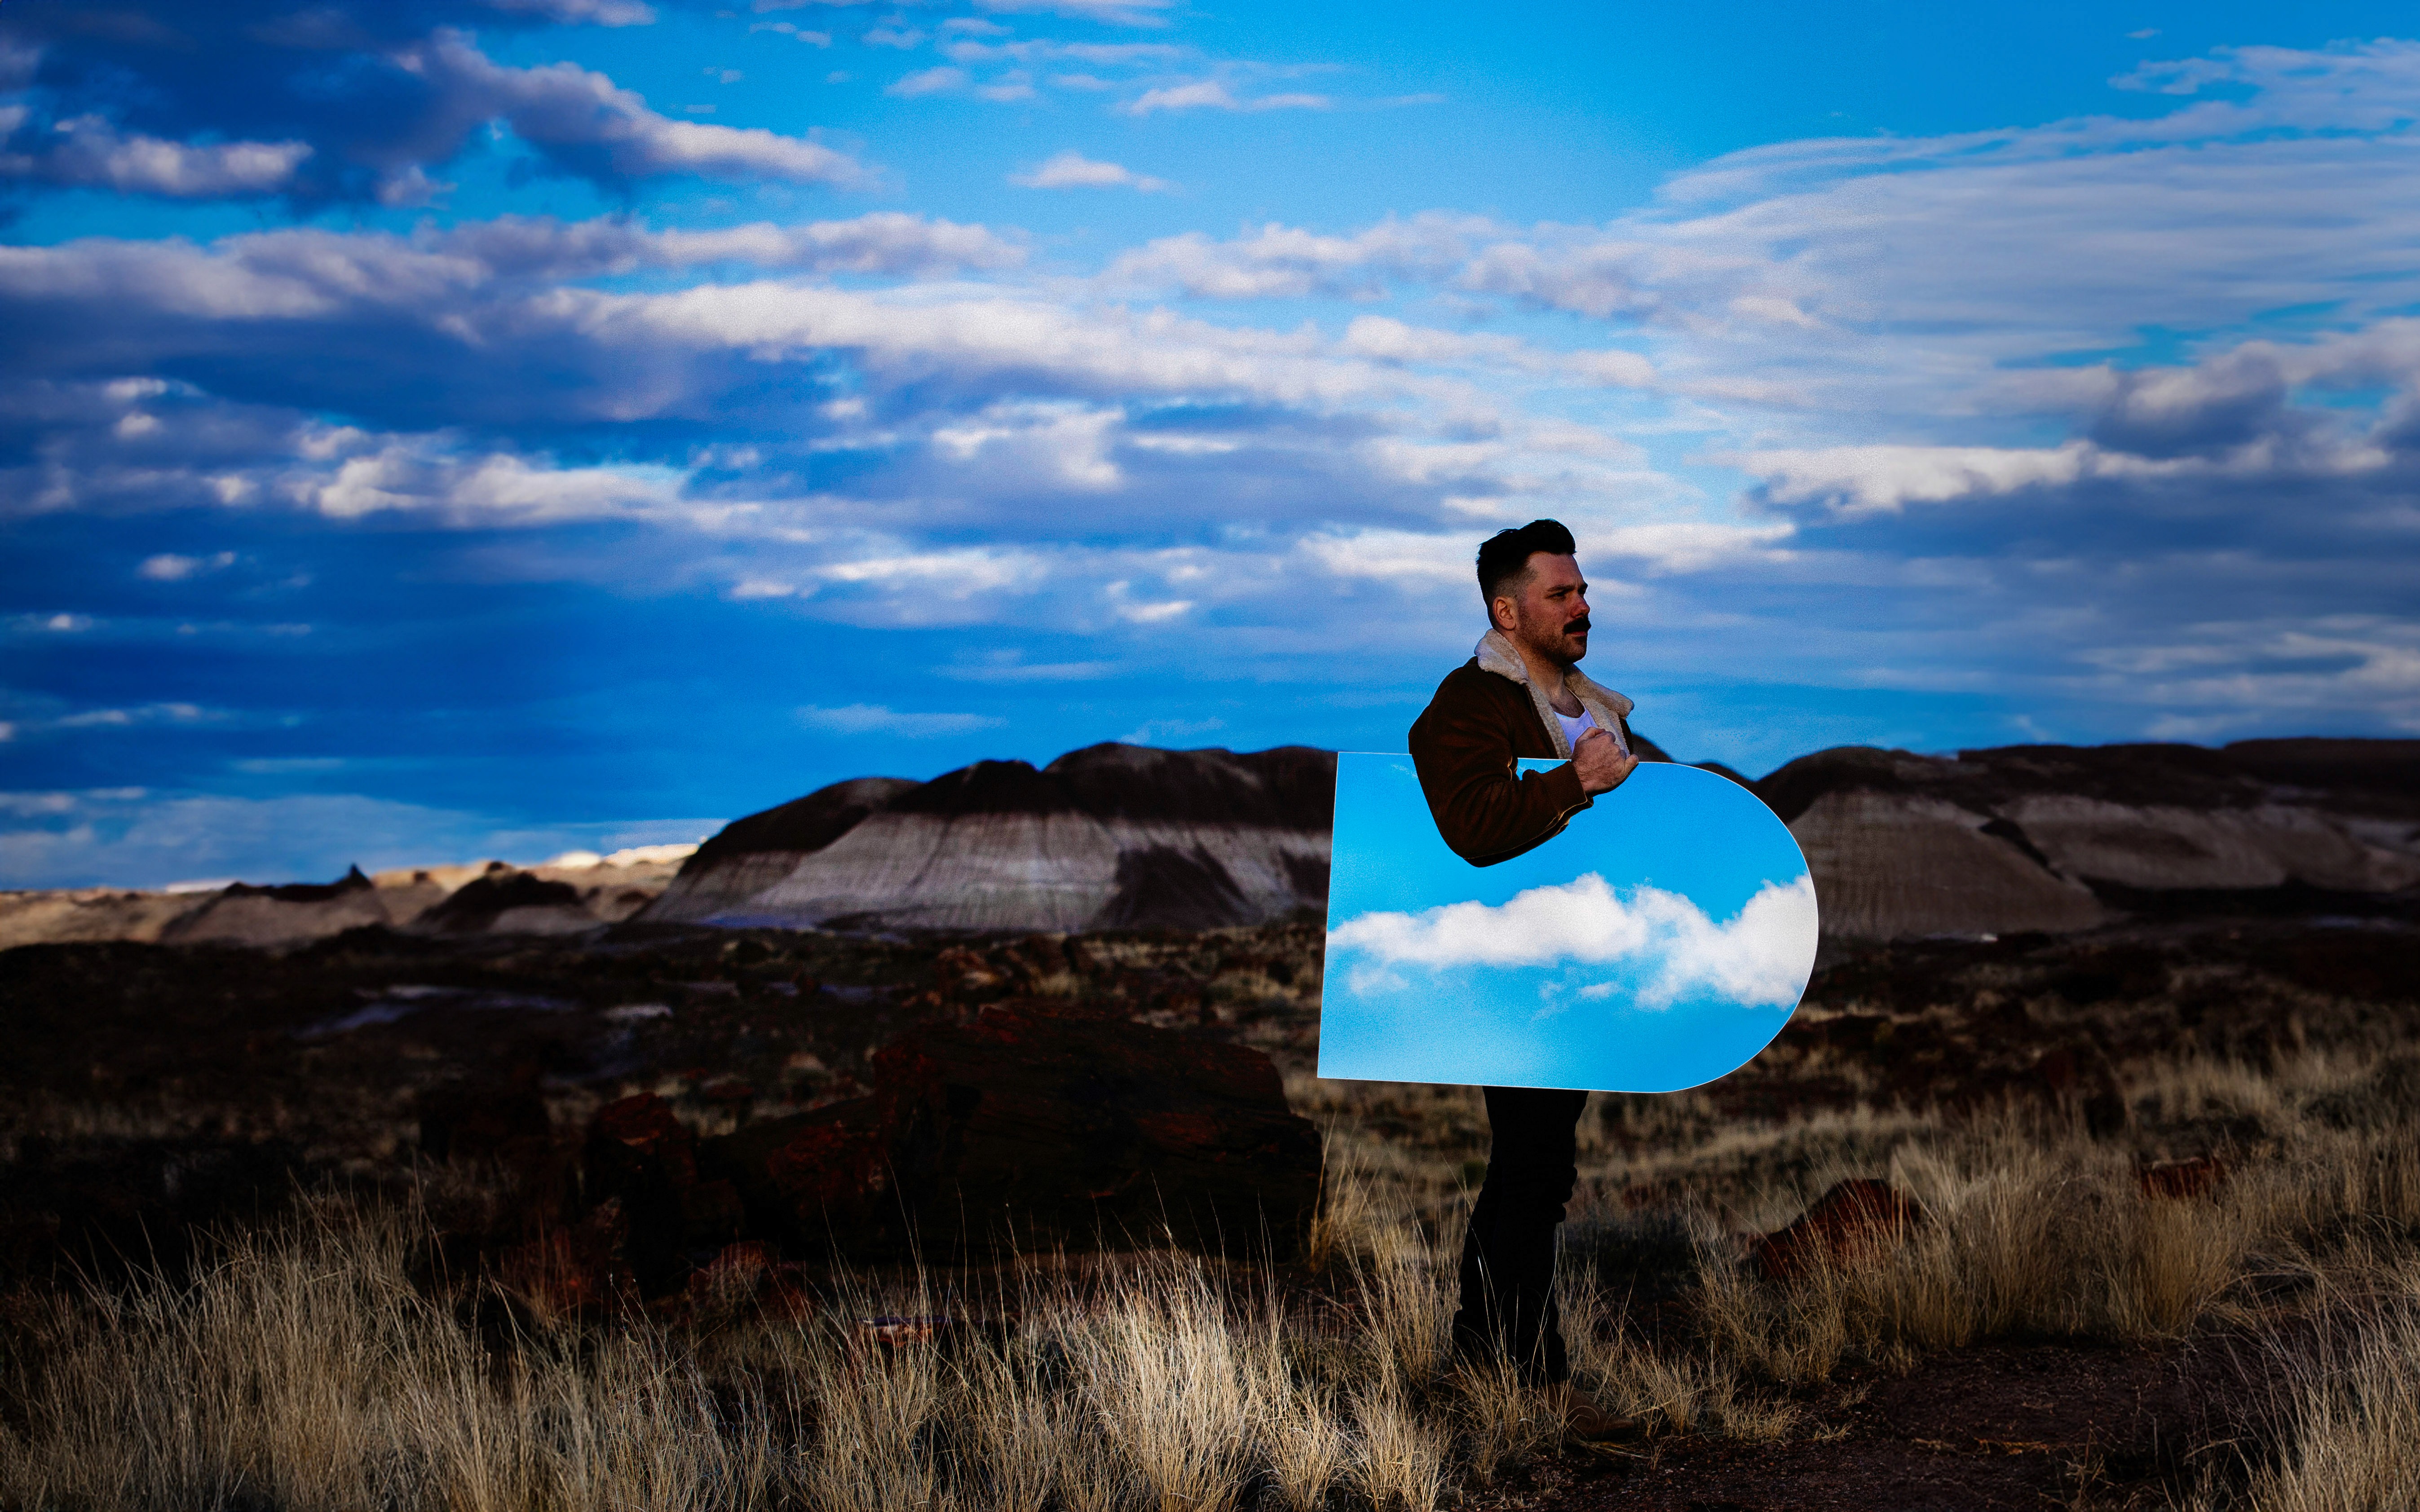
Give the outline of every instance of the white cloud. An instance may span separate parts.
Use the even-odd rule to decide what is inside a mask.
[[[1190,49],[1166,43],[1094,43],[1039,39],[1007,41],[976,41],[960,39],[944,42],[939,49],[951,61],[970,64],[1006,61],[1021,64],[1063,61],[1079,62],[1090,66],[1126,69],[1167,63],[1189,55]],[[1006,35],[1006,28],[997,28],[992,35]]]
[[[145,559],[138,566],[138,575],[147,579],[161,581],[176,581],[231,566],[237,558],[233,551],[222,551],[208,557],[186,556],[173,553],[157,554]]]
[[[1459,903],[1415,913],[1375,912],[1357,917],[1330,930],[1329,943],[1360,958],[1354,969],[1375,983],[1398,966],[1535,968],[1632,964],[1645,974],[1637,1002],[1642,1007],[1664,1008],[1685,996],[1714,995],[1745,1006],[1794,1008],[1807,981],[1817,942],[1817,909],[1811,879],[1803,875],[1787,885],[1767,882],[1730,920],[1716,924],[1685,897],[1642,885],[1619,897],[1602,876],[1591,872],[1571,883],[1527,889],[1501,905]],[[1586,995],[1609,994],[1614,984],[1599,984]]]
[[[1125,480],[1108,450],[1125,416],[1117,409],[1090,410],[1069,406],[1008,404],[990,407],[982,415],[932,431],[934,451],[955,464],[978,466],[995,473],[1004,471],[1034,479],[1044,486],[1090,491],[1111,490]]]
[[[2070,441],[2050,449],[1887,445],[1750,452],[1723,458],[1765,480],[1768,495],[1776,503],[1821,503],[1844,517],[1900,512],[1907,505],[2005,495],[2029,487],[2060,487],[2089,480],[2217,479],[2230,474],[2255,476],[2285,470],[2274,447],[2257,442],[2218,457],[2150,458],[2082,441]],[[2342,474],[2372,471],[2388,465],[2388,453],[2358,444],[2338,451],[2322,470]]]
[[[995,13],[1013,14],[1047,14],[1125,25],[1156,27],[1168,25],[1168,18],[1162,13],[1173,8],[1176,0],[975,0],[979,8]]]
[[[1661,523],[1623,526],[1591,532],[1586,548],[1591,560],[1612,559],[1643,562],[1650,573],[1697,573],[1718,567],[1751,564],[1772,558],[1795,532],[1792,526],[1784,522],[1746,525],[1704,521],[1671,521]],[[1609,583],[1590,589],[1601,595],[1614,587]]]
[[[1261,112],[1284,109],[1327,109],[1334,103],[1328,97],[1308,93],[1294,92],[1238,99],[1220,80],[1205,80],[1152,88],[1120,108],[1124,114],[1140,116],[1161,112],[1208,108],[1233,112]]]
[[[1477,592],[1472,563],[1473,547],[1467,530],[1437,534],[1419,534],[1399,531],[1369,530],[1346,535],[1313,534],[1303,539],[1296,548],[1320,570],[1342,579],[1370,579],[1417,584],[1466,584],[1475,599]]]
[[[1013,69],[980,84],[968,69],[953,65],[942,65],[910,73],[893,82],[884,92],[894,97],[911,99],[940,95],[964,95],[978,99],[1004,102],[1035,99],[1031,74],[1023,69]],[[954,47],[954,53],[965,50]]]
[[[566,63],[520,69],[496,65],[460,33],[442,28],[428,39],[392,54],[396,66],[460,97],[463,107],[504,117],[519,136],[542,148],[600,155],[613,172],[630,177],[689,173],[728,178],[769,178],[847,187],[862,184],[869,176],[856,160],[815,142],[758,128],[734,128],[671,119],[648,108],[643,98],[601,74]]]
[[[836,707],[802,706],[795,712],[798,720],[808,728],[828,733],[851,735],[880,734],[908,739],[939,738],[963,735],[1001,726],[1007,721],[996,717],[961,713],[925,713],[898,711],[884,705],[861,703]]]
[[[1026,661],[1022,650],[1008,648],[986,652],[969,659],[935,669],[936,674],[954,680],[985,683],[1036,683],[1093,681],[1110,676],[1119,670],[1116,663],[1106,661],[1039,663]]]
[[[60,731],[127,731],[225,722],[229,716],[190,702],[165,702],[125,707],[97,707],[42,717],[20,717],[10,722],[12,736]]]
[[[1187,740],[1225,729],[1225,721],[1218,717],[1200,719],[1168,718],[1144,721],[1135,729],[1116,737],[1122,743],[1139,745],[1157,745],[1175,740]]]
[[[1551,373],[1609,387],[1642,388],[1653,385],[1656,375],[1652,363],[1636,353],[1616,348],[1564,352],[1546,351],[1510,336],[1486,332],[1452,332],[1411,326],[1387,316],[1362,316],[1352,320],[1339,347],[1346,351],[1391,363],[1439,364],[1481,363],[1536,373]]]
[[[752,23],[748,28],[751,33],[768,31],[790,37],[802,43],[820,48],[830,48],[834,40],[829,32],[805,29],[791,22],[763,22]]]
[[[885,93],[895,97],[911,99],[963,90],[970,86],[971,78],[965,69],[945,65],[923,69],[903,76],[886,88]]]
[[[1326,236],[1272,223],[1237,240],[1218,243],[1197,232],[1156,240],[1116,257],[1101,277],[1107,285],[1151,287],[1172,285],[1197,296],[1224,299],[1302,298],[1315,293],[1374,294],[1383,276],[1447,279],[1466,258],[1472,239],[1493,229],[1493,222],[1431,211],[1406,220],[1390,219],[1352,237]]]
[[[536,14],[560,23],[597,24],[611,27],[651,24],[657,18],[654,9],[640,0],[485,0],[491,8],[504,12]]]
[[[911,276],[946,271],[1010,269],[1024,261],[1024,249],[985,227],[885,210],[845,220],[783,224],[762,222],[708,230],[655,230],[617,216],[573,223],[513,217],[461,225],[412,244],[436,256],[472,256],[492,276],[575,278],[653,267],[675,269],[727,262],[763,269]],[[329,248],[315,262],[324,263],[336,249]]]
[[[1103,592],[1113,614],[1119,619],[1135,625],[1156,625],[1180,619],[1196,607],[1194,600],[1143,599],[1137,597],[1130,580],[1121,579],[1108,583]]]
[[[1060,189],[1084,187],[1126,187],[1148,193],[1171,191],[1175,186],[1166,179],[1136,174],[1120,164],[1087,159],[1072,148],[1059,152],[1031,172],[1011,176],[1010,182],[1025,187],[1042,189]]]
[[[300,477],[288,485],[299,501],[333,518],[352,518],[383,512],[426,512],[458,524],[532,527],[575,520],[678,513],[679,474],[659,467],[552,468],[510,454],[458,458],[405,440],[339,461],[331,475]]]
[[[908,299],[869,292],[761,282],[701,286],[668,295],[565,295],[558,307],[563,316],[607,339],[650,337],[752,352],[766,360],[839,349],[852,350],[867,368],[886,378],[948,372],[963,380],[983,373],[1047,375],[1045,381],[1088,391],[1256,394],[1291,403],[1337,403],[1381,394],[1435,391],[1435,380],[1387,375],[1370,363],[1328,357],[1315,333],[1229,329],[1159,311],[1077,310],[1052,300],[1007,293]]]
[[[98,115],[60,121],[52,129],[59,141],[40,156],[0,154],[0,173],[40,176],[61,183],[101,185],[125,193],[143,193],[175,198],[214,198],[272,193],[287,188],[313,149],[306,142],[238,142],[197,146],[140,134],[125,135]]]

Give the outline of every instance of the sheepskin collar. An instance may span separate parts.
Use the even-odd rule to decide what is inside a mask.
[[[1553,713],[1546,690],[1534,685],[1518,649],[1502,631],[1491,629],[1475,647],[1478,667],[1521,685],[1528,694],[1559,756],[1567,759],[1572,753],[1563,728]],[[1626,717],[1635,706],[1633,701],[1594,682],[1574,667],[1566,672],[1566,687],[1593,717],[1596,724],[1614,735],[1627,748]]]

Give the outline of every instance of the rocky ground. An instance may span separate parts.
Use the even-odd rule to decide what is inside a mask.
[[[194,1225],[256,1220],[323,1180],[400,1189],[417,1171],[458,1267],[518,1261],[528,1285],[534,1238],[596,1209],[601,1146],[609,1118],[659,1118],[710,1179],[714,1151],[871,1101],[886,1045],[981,1022],[985,1008],[1141,1025],[1266,1054],[1295,1103],[1424,1224],[1450,1229],[1485,1150],[1473,1100],[1462,1090],[1317,1082],[1313,1071],[1321,932],[1312,924],[944,941],[625,923],[587,936],[433,936],[366,926],[292,951],[115,942],[32,946],[1,952],[0,1287],[22,1297],[143,1258],[177,1266]],[[1907,1136],[2020,1114],[2064,1118],[2136,1165],[2146,1190],[2192,1197],[2291,1136],[2255,1107],[2176,1092],[2179,1068],[2338,1067],[2294,1129],[2420,1117],[2420,899],[2407,892],[2200,909],[2140,908],[2129,921],[2083,933],[1829,947],[1804,1007],[1763,1057],[1713,1087],[1668,1097],[1599,1097],[1588,1122],[1571,1250],[1631,1302],[1621,1330],[1684,1344],[1700,1334],[1698,1268],[1710,1242],[1760,1264],[1753,1236],[1781,1230],[1839,1177],[1882,1171]],[[1843,1368],[1788,1393],[1796,1426],[1771,1443],[1709,1428],[1668,1431],[1632,1450],[1556,1457],[1485,1493],[1506,1506],[1928,1507],[2163,1504],[2253,1436],[2280,1368],[2273,1338],[2299,1314],[2283,1306],[2149,1343],[2017,1335]],[[743,1242],[748,1217],[699,1220],[695,1211],[644,1288],[675,1308]],[[1342,1282],[1296,1257],[1292,1284],[1311,1294]]]

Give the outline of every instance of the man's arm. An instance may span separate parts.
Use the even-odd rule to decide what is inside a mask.
[[[1517,774],[1515,732],[1507,724],[1508,710],[1450,679],[1411,731],[1411,752],[1423,792],[1442,837],[1453,851],[1475,865],[1491,865],[1528,851],[1561,831],[1571,814],[1590,802],[1578,764],[1570,762],[1544,772]],[[1518,715],[1534,721],[1525,699]]]

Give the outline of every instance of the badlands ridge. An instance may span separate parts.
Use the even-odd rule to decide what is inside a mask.
[[[874,777],[845,781],[731,824],[701,845],[566,856],[525,870],[498,862],[349,875],[335,883],[169,893],[95,889],[0,894],[0,947],[82,939],[285,947],[370,925],[423,935],[575,934],[627,921],[859,932],[1052,933],[1120,928],[1206,929],[1325,913],[1334,755],[1300,746],[1245,754],[1108,744],[1071,752],[1040,768],[1019,761],[981,762],[924,782]],[[2086,930],[2125,918],[2211,911],[2353,912],[2420,886],[2420,742],[2304,738],[2195,746],[2009,747],[1936,756],[1848,747],[1799,758],[1749,786],[1789,825],[1810,861],[1827,936],[1852,941]]]

